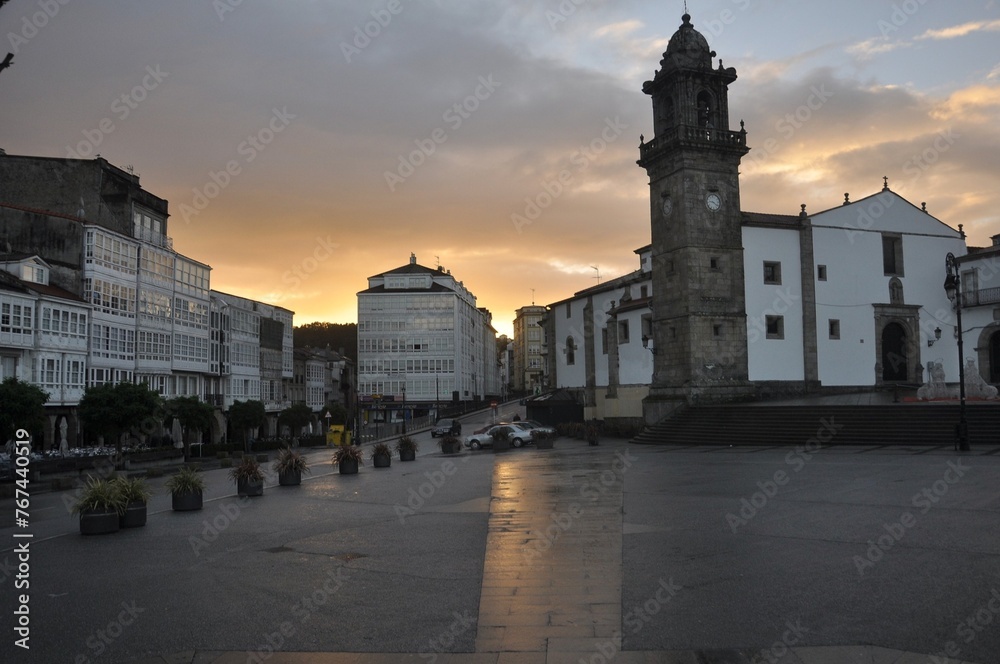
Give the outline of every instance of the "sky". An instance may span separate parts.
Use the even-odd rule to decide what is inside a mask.
[[[422,266],[447,268],[491,311],[497,332],[510,334],[517,307],[549,303],[639,267],[634,250],[650,243],[648,179],[636,162],[640,135],[653,136],[651,102],[640,88],[654,73],[685,8],[682,0],[371,0],[188,0],[9,0],[0,10],[0,54],[14,52],[13,65],[0,73],[0,146],[10,154],[104,159],[139,174],[143,187],[170,202],[169,233],[178,252],[212,266],[211,286],[295,310],[295,323],[357,321],[356,293],[367,288],[367,277],[407,264],[412,252]],[[844,0],[835,3],[780,0],[688,0],[692,23],[739,78],[730,87],[731,127],[744,120],[751,150],[741,165],[741,198],[744,211],[797,214],[802,203],[813,213],[876,193],[888,176],[890,188],[955,228],[963,223],[971,246],[987,246],[1000,230],[1000,8],[998,0]]]

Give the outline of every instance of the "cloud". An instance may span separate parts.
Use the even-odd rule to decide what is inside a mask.
[[[876,37],[848,46],[846,51],[862,60],[869,60],[878,55],[880,55],[911,46],[910,42],[890,40],[888,37]]]
[[[994,20],[992,21],[980,21],[970,22],[959,25],[946,28],[928,30],[914,39],[919,40],[942,40],[953,39],[966,36],[978,32],[996,32],[1000,31],[1000,20]]]

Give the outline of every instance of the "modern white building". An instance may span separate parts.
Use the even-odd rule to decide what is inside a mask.
[[[516,309],[513,323],[512,362],[510,379],[512,388],[515,392],[535,394],[539,392],[546,383],[546,367],[547,343],[542,323],[546,316],[546,306],[532,304]]]
[[[85,387],[124,381],[145,382],[164,397],[194,396],[225,410],[236,400],[260,399],[273,414],[290,405],[284,385],[292,380],[292,312],[273,305],[210,291],[211,267],[175,251],[168,230],[168,203],[140,186],[139,177],[100,158],[85,161],[0,154],[0,179],[3,183],[5,200],[0,206],[0,241],[11,249],[0,265],[25,283],[9,290],[9,333],[0,335],[0,372],[29,376],[24,344],[33,336],[31,380],[50,392],[49,406],[65,406],[73,445],[78,427],[74,410]],[[35,303],[28,313],[26,301],[51,296],[63,302],[58,306]],[[218,440],[225,426],[220,412],[213,437]],[[48,429],[43,446],[56,443]],[[59,355],[45,344],[60,343]],[[86,306],[69,304],[76,298]]]
[[[65,420],[68,443],[76,444],[77,426],[72,409],[80,403],[86,385],[88,350],[88,331],[93,308],[79,296],[49,283],[51,266],[36,255],[0,254],[0,381],[13,377],[21,381],[35,384],[48,394],[46,437],[54,441],[61,424]]]
[[[392,403],[390,410],[401,411],[404,398],[409,410],[427,412],[446,402],[480,401],[500,395],[500,377],[495,334],[488,311],[477,308],[475,296],[444,267],[430,268],[418,264],[415,256],[411,255],[409,264],[368,278],[368,289],[358,293],[358,395],[363,404],[371,404],[373,396],[383,404]]]

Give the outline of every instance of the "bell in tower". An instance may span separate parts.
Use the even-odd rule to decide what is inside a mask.
[[[727,87],[737,79],[735,68],[712,65],[716,55],[687,13],[673,35],[653,79],[642,86],[652,100],[654,137],[641,143],[639,164],[649,175],[653,265],[653,337],[655,345],[653,385],[644,406],[647,424],[654,424],[684,403],[727,400],[746,397],[753,389],[748,380],[747,337],[739,183],[739,160],[748,152],[745,130],[730,130]]]

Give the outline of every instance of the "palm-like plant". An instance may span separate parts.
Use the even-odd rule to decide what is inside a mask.
[[[308,460],[297,451],[287,447],[280,450],[279,454],[273,465],[273,470],[280,474],[291,473],[295,472],[302,473],[307,473],[311,470],[308,465]]]
[[[240,464],[230,469],[230,478],[237,482],[261,482],[265,479],[259,463],[253,456],[244,456]]]
[[[199,493],[205,489],[205,482],[200,473],[188,466],[182,466],[179,472],[171,477],[166,481],[165,487],[174,494]]]
[[[89,512],[104,512],[113,511],[123,514],[127,504],[113,481],[88,476],[86,484],[72,508],[74,514]]]
[[[339,446],[334,452],[332,461],[335,465],[339,465],[343,461],[356,461],[359,465],[363,464],[363,455],[361,449],[358,447],[349,445],[347,446]]]

